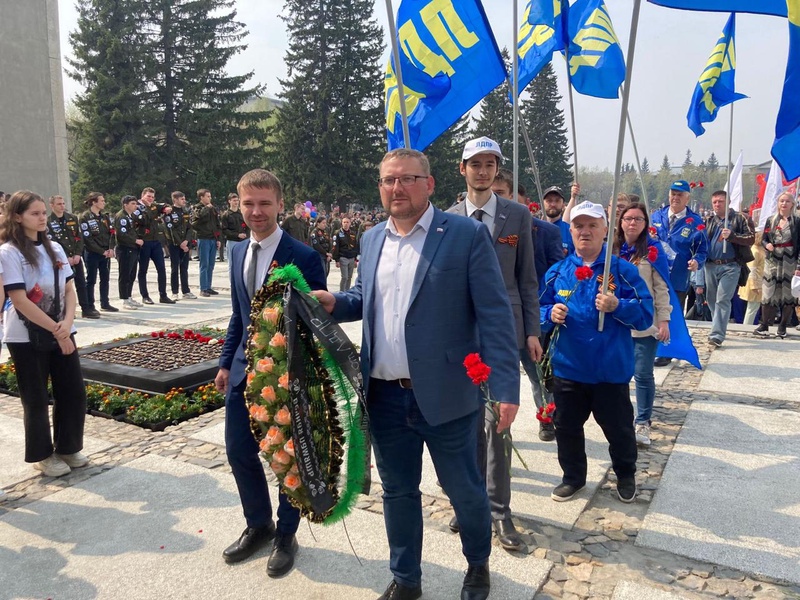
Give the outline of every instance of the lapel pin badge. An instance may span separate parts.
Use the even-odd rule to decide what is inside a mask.
[[[438,229],[437,227],[437,232],[439,233],[443,233],[443,228],[439,227]]]

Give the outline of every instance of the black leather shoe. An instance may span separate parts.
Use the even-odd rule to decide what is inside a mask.
[[[92,310],[86,310],[81,313],[82,318],[93,319],[97,319],[101,318],[101,316],[100,312],[95,309],[90,309]]]
[[[153,305],[154,303],[152,299],[148,296],[146,296],[142,298],[142,303],[146,305]]]
[[[208,288],[207,292],[212,295],[219,295],[219,292],[215,290],[212,288]]]
[[[654,359],[654,366],[657,367],[661,367],[668,366],[671,362],[671,358],[663,357],[658,357]]]
[[[518,551],[525,548],[525,544],[516,529],[510,518],[506,519],[499,519],[494,521],[494,528],[499,542],[504,549],[512,551]]]
[[[545,423],[539,422],[539,431],[538,436],[541,441],[551,441],[555,440],[555,429],[553,423]]]
[[[159,303],[164,304],[176,304],[176,302],[167,296],[160,297],[159,302]]]
[[[377,600],[416,600],[421,597],[422,593],[421,585],[413,588],[402,585],[393,580],[382,595]]]
[[[119,309],[109,304],[105,305],[102,305],[101,308],[102,311],[111,312],[119,312]]]
[[[223,557],[225,561],[230,564],[239,562],[249,557],[255,552],[266,545],[275,535],[275,526],[273,522],[268,525],[260,528],[246,528],[238,540],[223,551]]]
[[[298,543],[294,534],[288,535],[278,535],[275,539],[273,549],[268,561],[267,568],[267,575],[272,578],[280,577],[288,573],[293,568],[295,556],[298,548]]]
[[[458,520],[456,516],[455,516],[450,520],[449,525],[450,530],[454,533],[459,533],[460,531],[460,526]]]
[[[465,576],[460,596],[461,600],[487,600],[490,590],[490,577],[489,570],[487,565],[469,566]]]

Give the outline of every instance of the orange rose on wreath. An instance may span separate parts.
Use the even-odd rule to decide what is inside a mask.
[[[285,405],[278,410],[275,415],[275,422],[283,426],[288,426],[291,422],[291,415],[287,407]]]
[[[275,389],[271,386],[265,386],[262,390],[260,396],[266,401],[271,403],[275,402],[276,398]]]
[[[284,446],[284,449],[287,453],[288,454],[293,457],[295,456],[295,452],[294,448],[293,439],[289,439]]]
[[[273,455],[273,460],[277,461],[283,464],[288,465],[292,462],[292,458],[284,449],[278,449]]]
[[[298,475],[294,473],[289,472],[286,476],[283,481],[284,486],[291,491],[297,490],[301,485],[301,481]]]
[[[254,404],[249,406],[249,410],[251,417],[257,421],[263,422],[267,422],[271,419],[269,413],[264,406]]]
[[[256,366],[256,371],[262,373],[269,373],[273,371],[274,365],[274,361],[271,357],[267,357],[257,361]]]
[[[270,448],[270,446],[269,442],[266,437],[259,442],[259,449],[263,452],[268,452]]]
[[[284,334],[280,333],[281,332],[276,332],[272,338],[269,343],[270,346],[276,348],[284,348],[286,345],[286,340]]]
[[[289,468],[288,464],[281,463],[275,460],[270,463],[270,467],[274,473],[279,474],[283,474],[287,472]]]
[[[250,372],[252,373],[248,373],[247,378],[247,384],[248,386],[251,385],[256,375],[255,372]]]
[[[268,323],[273,326],[277,325],[278,320],[280,315],[280,309],[276,307],[266,307],[262,312],[262,316],[264,320]]]
[[[268,447],[276,446],[281,445],[285,442],[284,436],[281,430],[276,426],[272,426],[268,431],[265,437]]]
[[[278,381],[279,387],[284,388],[282,389],[288,390],[289,388],[289,377],[288,372],[280,376]]]

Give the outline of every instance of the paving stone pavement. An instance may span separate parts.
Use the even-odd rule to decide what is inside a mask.
[[[0,598],[114,598],[119,596],[179,598],[226,597],[223,586],[245,584],[248,592],[273,589],[263,573],[263,559],[232,570],[217,555],[242,527],[222,442],[223,409],[156,433],[111,420],[87,416],[86,436],[104,445],[91,453],[91,465],[60,479],[26,475],[4,484],[8,495],[0,501]],[[685,549],[647,547],[636,541],[646,536],[648,518],[674,490],[670,477],[685,483],[678,458],[693,438],[682,439],[682,428],[710,406],[740,423],[756,418],[753,410],[800,414],[796,396],[783,397],[764,384],[765,367],[781,369],[769,377],[787,382],[799,379],[798,355],[800,336],[793,329],[788,340],[757,340],[744,328],[733,327],[723,348],[706,345],[708,330],[699,324],[691,329],[705,373],[680,362],[660,371],[651,446],[639,453],[637,480],[641,494],[630,506],[616,501],[613,473],[600,473],[596,492],[587,499],[574,519],[547,519],[543,506],[553,504],[545,485],[515,492],[533,511],[514,518],[528,546],[525,552],[509,554],[495,545],[493,569],[498,573],[493,599],[601,598],[654,600],[712,598],[800,598],[800,584],[788,569],[782,579],[759,574],[739,559],[688,558]],[[375,598],[388,580],[385,552],[373,551],[382,535],[380,487],[374,480],[371,493],[360,497],[350,530],[366,531],[364,567],[359,567],[343,540],[321,539],[318,548],[302,529],[305,557],[314,556],[323,567],[309,570],[300,566],[287,582],[297,598]],[[222,295],[176,305],[104,316],[100,321],[78,320],[79,340],[103,341],[132,332],[212,323],[225,326],[229,308],[222,262],[214,275]],[[435,582],[427,584],[425,598],[449,598],[460,577],[458,539],[446,528],[453,511],[440,493],[423,495],[427,538],[426,554]],[[734,524],[720,537],[719,546],[733,548],[763,517],[735,489],[716,500],[743,524],[739,530]],[[98,505],[109,514],[137,523],[153,518],[144,528],[103,546],[104,537],[90,526]],[[166,481],[178,488],[187,477],[201,487],[186,487],[196,495],[191,505],[176,509],[160,486]],[[782,513],[782,532],[761,531],[775,540],[798,538],[786,533],[800,530],[796,512],[798,493]],[[0,396],[0,425],[20,425],[22,414],[18,399]],[[22,456],[17,450],[0,454],[0,473],[21,466]],[[148,579],[138,592],[119,583],[116,570]],[[721,460],[715,446],[699,447],[694,460]],[[176,537],[178,548],[151,547],[160,532]],[[769,436],[798,433],[768,429],[762,454],[778,456]],[[521,426],[515,439],[537,448],[533,428]],[[538,462],[555,461],[554,445],[543,444]],[[798,444],[779,455],[796,470]],[[512,586],[515,571],[530,571],[523,588]],[[212,531],[204,524],[212,521],[211,512],[228,526]],[[740,454],[744,449],[732,435],[727,453]],[[349,323],[345,331],[359,342],[360,326]],[[115,488],[128,491],[119,497],[94,493]],[[332,269],[329,288],[338,290],[338,271]],[[730,387],[728,366],[734,365],[738,380]],[[796,543],[785,551],[796,560]],[[133,476],[143,470],[159,477]],[[796,482],[780,481],[780,485],[797,486]],[[197,501],[207,491],[208,502]],[[197,579],[206,584],[195,589]]]

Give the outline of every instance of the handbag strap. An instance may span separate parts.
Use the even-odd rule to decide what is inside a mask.
[[[60,295],[60,285],[59,268],[58,264],[54,264],[53,266],[54,272],[54,276],[55,310],[56,320],[60,319],[61,314]]]

